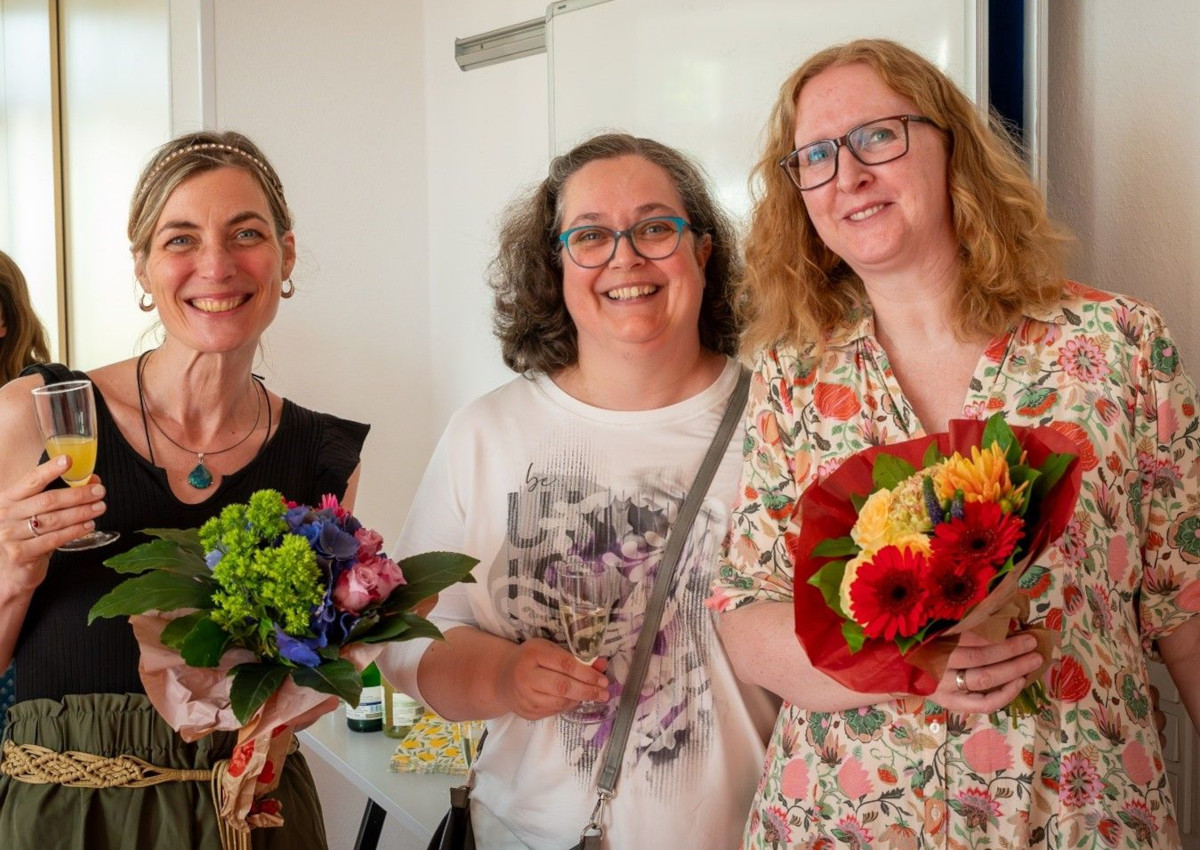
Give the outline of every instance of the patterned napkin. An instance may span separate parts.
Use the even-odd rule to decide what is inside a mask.
[[[390,759],[390,771],[399,772],[465,774],[468,768],[466,745],[472,755],[485,727],[485,723],[481,721],[459,723],[445,720],[433,712],[427,711],[406,737],[399,742],[395,752]]]

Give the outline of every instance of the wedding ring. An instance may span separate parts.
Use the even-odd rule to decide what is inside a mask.
[[[961,669],[957,671],[955,678],[955,684],[956,688],[959,692],[966,693],[970,692],[970,690],[967,686],[966,679],[966,671]]]
[[[40,529],[40,522],[35,514],[30,516],[27,521],[27,524],[32,536],[36,537],[40,536],[39,527]]]

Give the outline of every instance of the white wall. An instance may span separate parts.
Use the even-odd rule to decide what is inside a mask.
[[[454,61],[453,40],[544,16],[546,0],[425,0],[425,24],[429,194],[430,330],[434,351],[454,350],[447,356],[435,356],[432,407],[428,412],[438,431],[455,408],[514,376],[501,362],[499,346],[491,332],[491,300],[483,278],[495,248],[499,213],[522,189],[544,177],[549,157],[547,66],[545,54],[465,72]]]
[[[402,520],[439,427],[428,415],[434,353],[429,324],[428,180],[426,163],[423,10],[418,2],[333,4],[319,0],[215,0],[216,126],[245,132],[261,145],[278,169],[295,215],[299,262],[293,277],[298,292],[283,304],[268,338],[263,368],[272,387],[299,403],[373,425],[365,450],[357,513],[390,538]]]
[[[1162,309],[1194,377],[1200,375],[1200,326],[1193,321],[1200,300],[1200,161],[1193,143],[1200,135],[1200,71],[1195,61],[1200,45],[1200,5],[1191,0],[1155,0],[1131,6],[1126,0],[1054,0],[1050,1],[1048,197],[1054,214],[1071,227],[1078,241],[1070,269],[1078,279],[1100,288],[1134,294],[1150,300]]]
[[[1048,196],[1052,212],[1072,229],[1078,241],[1069,270],[1077,279],[1103,289],[1133,294],[1155,303],[1162,311],[1194,379],[1200,378],[1200,325],[1194,319],[1200,300],[1200,162],[1190,141],[1200,137],[1200,75],[1195,60],[1200,44],[1200,5],[1191,0],[1158,0],[1132,5],[1126,0],[1047,0],[1050,4],[1049,37],[1049,93]],[[1178,697],[1161,667],[1155,664],[1154,675],[1162,693],[1162,707],[1168,718],[1167,768],[1172,778],[1186,848],[1200,848],[1200,749]]]

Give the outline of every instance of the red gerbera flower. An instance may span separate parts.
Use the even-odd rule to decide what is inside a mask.
[[[929,567],[927,582],[928,594],[926,605],[930,618],[960,620],[970,608],[986,597],[990,582],[997,570],[992,564],[980,560],[956,562],[943,557],[938,558],[936,552]]]
[[[1020,539],[1024,520],[1013,514],[1004,514],[999,504],[990,502],[969,502],[964,505],[964,517],[937,524],[931,543],[933,560],[966,565],[984,564],[991,567],[1000,567],[1012,553]]]
[[[849,590],[855,617],[861,624],[867,637],[891,640],[897,636],[906,637],[914,635],[928,620],[923,601],[926,595],[921,576],[926,560],[921,553],[893,546],[885,546],[860,567]]]

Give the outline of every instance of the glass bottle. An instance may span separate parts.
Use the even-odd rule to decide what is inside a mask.
[[[362,671],[363,687],[357,707],[347,705],[346,712],[347,725],[352,730],[358,732],[369,732],[380,731],[383,726],[383,691],[379,669],[372,663]]]
[[[389,738],[404,739],[424,714],[424,706],[407,694],[396,690],[385,678],[383,682],[384,694],[384,714],[383,731]]]

